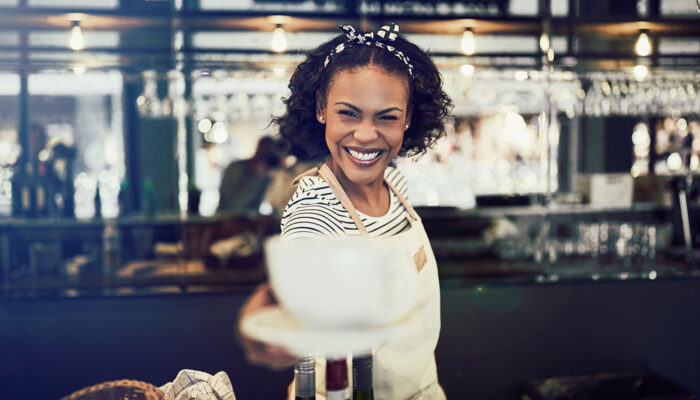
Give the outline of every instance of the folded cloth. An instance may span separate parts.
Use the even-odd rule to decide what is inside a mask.
[[[236,398],[228,375],[223,370],[213,376],[207,373],[200,371],[185,369],[180,371],[173,382],[167,383],[159,388],[164,394],[164,400],[235,400]]]

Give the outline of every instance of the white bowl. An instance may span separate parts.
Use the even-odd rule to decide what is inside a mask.
[[[301,324],[313,329],[359,329],[391,324],[405,316],[415,305],[418,283],[418,275],[411,258],[401,253],[390,240],[382,239],[348,238],[341,239],[335,238],[303,239],[284,241],[274,237],[265,242],[265,257],[270,283],[282,307],[288,310]]]

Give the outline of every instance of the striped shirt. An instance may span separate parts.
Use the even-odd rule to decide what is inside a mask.
[[[361,234],[352,218],[325,181],[317,176],[306,176],[301,179],[298,187],[286,207],[281,222],[281,239],[294,239],[306,237],[330,237],[357,236]],[[388,237],[402,232],[410,227],[408,212],[393,191],[389,189],[390,195],[390,206],[388,211],[385,215],[378,217],[369,216],[357,211],[359,216],[371,237]],[[386,180],[391,183],[406,200],[407,184],[405,177],[397,168],[387,167],[384,175]]]

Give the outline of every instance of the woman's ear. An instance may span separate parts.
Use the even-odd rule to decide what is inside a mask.
[[[409,110],[406,115],[404,128],[405,131],[409,129],[411,125],[411,114],[410,110]]]
[[[326,120],[325,111],[325,105],[323,104],[323,100],[321,95],[319,91],[317,89],[316,94],[316,117],[318,121],[322,124],[325,124]]]

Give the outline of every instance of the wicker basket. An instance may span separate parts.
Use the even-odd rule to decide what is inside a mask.
[[[61,400],[164,400],[164,395],[158,388],[151,384],[145,382],[134,380],[115,380],[93,385],[77,391],[68,396],[62,398]]]

